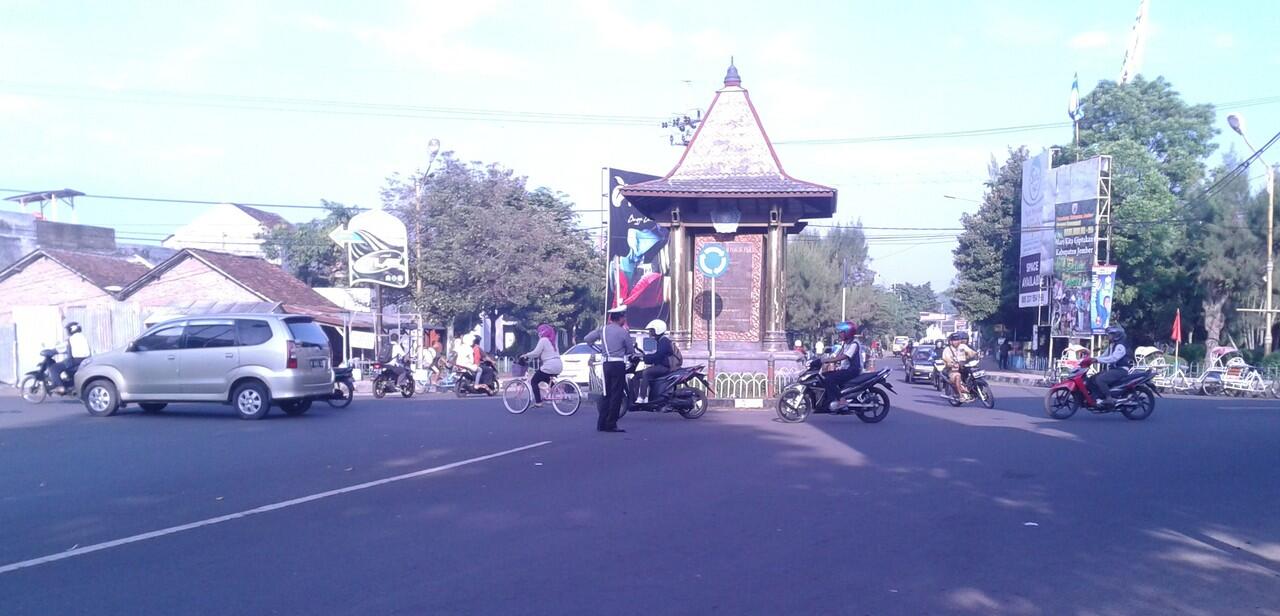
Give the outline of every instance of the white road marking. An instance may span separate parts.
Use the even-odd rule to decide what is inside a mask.
[[[331,490],[229,514],[87,546],[75,548],[59,553],[0,566],[0,575],[22,569],[99,551],[239,519],[254,515],[278,510],[327,498],[445,471],[548,445],[552,441],[542,441],[524,446],[408,473]]]

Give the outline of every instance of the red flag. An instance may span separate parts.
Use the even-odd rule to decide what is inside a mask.
[[[1180,309],[1177,309],[1172,329],[1172,339],[1180,343],[1182,339],[1181,326]]]

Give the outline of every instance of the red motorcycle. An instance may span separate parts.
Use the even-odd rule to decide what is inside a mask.
[[[1134,370],[1109,390],[1115,401],[1114,405],[1104,406],[1094,398],[1085,381],[1089,367],[1096,363],[1094,358],[1083,359],[1078,368],[1071,372],[1065,380],[1051,387],[1045,398],[1045,411],[1052,418],[1062,420],[1070,418],[1081,408],[1100,414],[1118,411],[1131,420],[1144,420],[1155,410],[1155,397],[1160,395],[1151,384],[1156,374],[1150,370]]]

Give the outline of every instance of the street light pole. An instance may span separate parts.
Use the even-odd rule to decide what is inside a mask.
[[[422,298],[423,288],[421,272],[422,266],[422,249],[423,241],[421,236],[422,228],[423,188],[428,179],[431,168],[440,150],[440,140],[433,138],[428,141],[429,158],[427,167],[422,176],[415,184],[415,201],[414,234],[416,265],[418,271],[415,276],[416,285],[415,300],[419,345],[424,342],[423,338],[425,331],[422,309]]]
[[[1258,160],[1266,167],[1267,172],[1266,176],[1268,197],[1267,224],[1267,254],[1265,280],[1264,341],[1264,351],[1268,353],[1272,351],[1272,323],[1274,311],[1272,298],[1274,263],[1273,256],[1274,202],[1276,170],[1258,156]],[[1227,119],[1231,128],[1242,137],[1248,147],[1257,155],[1257,151],[1249,141],[1245,133],[1244,118],[1238,114],[1230,114]]]

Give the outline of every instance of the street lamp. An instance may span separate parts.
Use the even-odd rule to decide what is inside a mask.
[[[415,275],[416,287],[415,300],[419,333],[419,344],[423,343],[422,337],[425,333],[423,315],[421,310],[423,289],[421,273],[422,267],[422,246],[423,242],[421,237],[422,227],[423,191],[433,164],[439,153],[441,146],[440,141],[436,138],[431,138],[428,143],[428,164],[420,179],[415,184],[415,202],[414,235],[417,271]]]
[[[1266,177],[1268,198],[1267,235],[1267,255],[1265,281],[1266,285],[1264,343],[1265,352],[1270,352],[1272,348],[1272,327],[1273,305],[1272,295],[1273,287],[1273,271],[1274,267],[1273,252],[1275,169],[1267,164],[1259,154],[1258,159],[1267,170]],[[1258,153],[1246,136],[1244,117],[1238,114],[1230,114],[1227,118],[1229,125],[1233,131],[1240,135],[1251,151]]]

